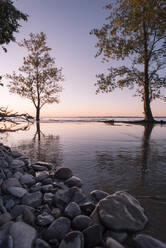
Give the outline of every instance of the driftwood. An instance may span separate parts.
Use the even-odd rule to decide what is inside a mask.
[[[12,111],[9,111],[8,108],[1,107],[0,110],[0,132],[12,132],[20,130],[26,130],[34,120],[34,118],[27,113],[21,114],[16,113],[12,113]]]

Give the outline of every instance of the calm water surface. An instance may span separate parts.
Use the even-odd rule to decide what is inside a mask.
[[[166,242],[164,225],[166,227],[166,125],[161,126],[157,125],[153,127],[145,128],[144,126],[136,125],[119,124],[109,125],[102,122],[89,122],[76,120],[75,122],[70,121],[48,122],[44,122],[40,124],[40,135],[36,130],[36,124],[32,125],[29,130],[1,134],[1,142],[12,147],[13,149],[21,152],[29,157],[31,161],[41,160],[53,162],[55,165],[69,167],[72,169],[74,174],[82,179],[84,183],[84,190],[89,192],[95,189],[100,189],[112,193],[118,190],[126,190],[130,193],[139,198],[149,213],[153,227],[150,226],[150,233]]]

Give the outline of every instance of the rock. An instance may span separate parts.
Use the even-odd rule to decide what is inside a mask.
[[[14,177],[18,179],[18,180],[22,177],[20,176],[24,176],[23,175],[21,172],[17,171],[14,173]]]
[[[11,186],[12,187],[8,187],[7,190],[10,194],[14,196],[14,197],[21,198],[27,193],[27,190],[21,187],[17,187]]]
[[[102,244],[102,234],[100,228],[101,227],[97,224],[94,225],[89,227],[83,231],[85,244],[85,247],[94,247],[99,245]]]
[[[4,181],[2,185],[2,189],[6,192],[8,187],[22,187],[20,183],[17,178],[9,178],[5,180]]]
[[[109,194],[103,191],[99,190],[95,190],[91,192],[90,195],[95,202],[96,203],[97,203],[101,200],[108,196]]]
[[[1,216],[0,214],[0,226],[1,226],[9,222],[9,220],[10,222],[12,218],[10,214],[11,213],[5,212],[7,213],[3,213]]]
[[[2,213],[6,213],[7,211],[4,205],[3,200],[4,199],[0,198],[0,210]]]
[[[81,203],[80,207],[83,212],[87,215],[90,215],[93,211],[95,208],[95,204],[94,204],[91,202],[86,202],[82,204]]]
[[[69,232],[61,242],[59,248],[84,248],[84,237],[82,233],[77,231],[72,231],[74,232]]]
[[[68,218],[64,217],[59,217],[59,218],[52,222],[52,223],[45,232],[44,236],[46,240],[55,239],[62,240],[65,236],[70,230],[71,225],[71,221]]]
[[[9,199],[9,201],[8,199],[5,205],[5,209],[6,207],[7,211],[11,211],[11,210],[14,206],[15,205],[15,201],[13,199]]]
[[[135,244],[138,246],[140,247],[138,248],[166,248],[166,244],[165,244],[162,242],[148,235],[143,234],[139,234],[133,239]]]
[[[47,185],[43,185],[41,188],[42,192],[47,193],[52,192],[54,188],[53,185],[49,184]]]
[[[111,229],[118,231],[126,230],[134,232],[138,231],[143,230],[148,220],[144,213],[144,210],[136,199],[129,194],[125,192],[116,192],[116,193],[105,198],[99,202],[95,210],[93,211],[98,211],[99,216],[102,222],[106,228]]]
[[[93,221],[90,217],[83,215],[79,215],[75,217],[72,222],[72,227],[77,230],[81,231],[89,227],[90,225],[91,227],[94,223]]]
[[[43,180],[42,179],[42,184],[45,185],[49,185],[49,184],[53,185],[53,179],[49,177],[50,178],[47,178]]]
[[[54,217],[56,219],[60,217],[61,215],[61,210],[58,208],[53,208],[51,212],[51,213]]]
[[[42,193],[39,191],[31,193],[29,193],[25,194],[22,199],[22,204],[27,205],[33,207],[37,207],[41,205],[42,199]]]
[[[72,196],[72,193],[67,189],[68,190],[59,189],[55,194],[53,200],[53,205],[61,209],[62,210],[64,209],[71,200]]]
[[[53,167],[53,164],[48,162],[38,161],[34,164],[38,165],[48,168],[50,171]]]
[[[42,187],[42,184],[39,182],[37,183],[30,188],[30,191],[33,192],[40,191]]]
[[[65,184],[69,187],[78,186],[76,187],[81,187],[82,185],[82,180],[79,178],[75,176],[73,176],[71,177],[65,181]]]
[[[36,217],[35,216],[29,208],[25,208],[23,212],[23,218],[24,222],[30,225],[34,226],[35,225],[35,221]]]
[[[50,242],[49,243],[52,245],[53,245],[54,248],[59,248],[59,241],[56,239],[52,239],[48,241]]]
[[[25,165],[24,161],[23,161],[19,159],[14,159],[11,164],[11,167],[16,168],[20,168],[25,166]]]
[[[45,171],[49,169],[45,166],[43,166],[35,164],[31,166],[33,167],[32,168],[36,171]]]
[[[72,219],[73,218],[76,216],[81,214],[81,210],[78,204],[74,202],[70,202],[72,203],[69,203],[67,207],[65,208],[64,212],[65,216]]]
[[[35,184],[35,178],[31,175],[29,174],[25,174],[21,176],[20,179],[21,184],[31,185]]]
[[[63,167],[59,168],[55,171],[54,177],[55,175],[55,178],[64,180],[68,179],[72,176],[72,172],[71,169]]]
[[[122,243],[126,241],[128,237],[128,234],[125,232],[119,232],[111,231],[107,231],[106,234],[107,237],[110,237],[114,239],[120,243]]]
[[[49,172],[47,171],[39,171],[41,172],[36,172],[35,175],[36,180],[40,182],[49,177]]]
[[[53,222],[54,221],[54,217],[46,212],[43,213],[37,216],[37,220],[39,225],[41,226],[45,226]]]
[[[32,244],[34,240],[36,237],[36,230],[32,227],[28,225],[23,222],[17,222],[12,224],[9,230],[9,234],[11,235],[13,239],[14,245],[15,248],[32,248]]]
[[[79,203],[83,202],[86,198],[85,194],[83,194],[80,188],[73,186],[75,187],[70,188],[70,190],[69,190],[71,195],[72,195],[71,201],[74,202]]]
[[[11,151],[11,155],[15,158],[21,157],[22,155],[22,154],[16,151]]]
[[[106,239],[106,248],[126,248],[123,246],[115,240],[109,237]]]
[[[22,215],[23,214],[25,209],[29,209],[30,211],[33,210],[30,206],[24,205],[15,205],[11,211],[11,215],[13,219],[14,219],[20,215]]]
[[[37,239],[35,240],[35,244],[34,248],[51,248],[51,246],[45,241],[41,239]]]
[[[44,202],[49,204],[50,206],[52,203],[52,199],[53,201],[54,194],[50,193],[45,193],[43,197],[43,200]]]

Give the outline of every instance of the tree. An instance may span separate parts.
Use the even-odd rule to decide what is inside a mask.
[[[10,80],[8,85],[10,92],[15,93],[23,97],[30,99],[34,105],[36,109],[36,121],[40,121],[40,111],[42,107],[46,104],[50,104],[55,102],[58,103],[59,101],[59,97],[58,93],[62,91],[62,88],[60,84],[64,79],[62,73],[62,69],[58,69],[53,58],[50,56],[49,52],[51,49],[46,44],[46,35],[42,32],[38,34],[30,33],[30,39],[24,39],[22,43],[18,44],[23,47],[24,47],[28,50],[29,54],[26,58],[25,56],[23,64],[19,69],[20,72],[18,76],[14,71],[12,75],[6,75]]]
[[[136,92],[142,99],[144,103],[144,117],[146,122],[154,122],[150,104],[153,99],[158,98],[163,98],[161,91],[161,87],[166,87],[166,73],[164,70],[166,63],[166,0],[118,0],[112,2],[104,7],[109,11],[109,15],[106,19],[106,23],[99,29],[95,29],[90,32],[98,38],[96,45],[98,49],[96,56],[103,55],[103,62],[110,62],[110,59],[121,60],[119,61],[123,64],[117,68],[111,66],[108,70],[108,75],[100,74],[97,75],[97,81],[96,85],[98,86],[97,92],[111,92],[118,87],[122,89],[125,87],[132,89],[136,86]]]
[[[19,23],[21,20],[27,21],[27,18],[28,16],[20,11],[13,5],[13,1],[9,0],[0,0],[0,45],[7,44],[11,41],[15,41],[14,33],[18,31],[21,26]],[[5,47],[3,45],[2,49],[3,48],[5,52],[7,51]]]

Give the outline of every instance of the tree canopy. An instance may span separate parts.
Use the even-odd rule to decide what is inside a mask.
[[[15,41],[14,33],[18,31],[21,26],[20,23],[21,20],[27,21],[27,14],[25,14],[20,11],[13,5],[13,1],[9,0],[0,0],[0,45],[8,44],[11,41]],[[4,51],[7,51],[5,47],[3,47]]]
[[[117,68],[111,66],[108,70],[108,75],[100,74],[97,75],[97,92],[112,92],[114,89],[127,87],[130,89],[136,88],[136,92],[142,99],[144,103],[144,112],[145,120],[152,122],[154,121],[150,105],[151,101],[156,98],[164,98],[161,92],[161,88],[166,86],[166,71],[164,71],[166,63],[166,0],[119,0],[115,1],[112,1],[105,7],[109,13],[105,24],[99,29],[95,29],[90,32],[98,38],[96,45],[98,51],[96,56],[103,55],[103,61],[111,63],[114,60],[120,60],[122,65]]]
[[[19,45],[27,49],[29,54],[28,56],[24,57],[23,65],[19,69],[19,74],[14,73],[6,76],[11,80],[8,85],[10,92],[15,93],[23,97],[30,99],[33,103],[36,109],[36,120],[39,121],[40,119],[40,111],[42,107],[46,104],[50,104],[55,102],[58,103],[59,101],[59,94],[62,90],[61,82],[64,80],[61,67],[60,70],[55,64],[54,58],[50,56],[49,52],[51,49],[46,44],[46,35],[42,32],[37,34],[31,33],[29,39],[24,39]]]

